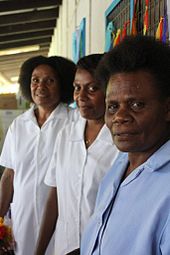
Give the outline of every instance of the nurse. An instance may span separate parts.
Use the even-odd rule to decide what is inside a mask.
[[[96,81],[94,77],[95,70],[103,54],[92,54],[79,60],[77,64],[77,69],[73,85],[74,87],[74,99],[82,117],[76,123],[72,123],[62,130],[58,136],[53,156],[45,180],[46,184],[51,187],[40,232],[39,240],[37,246],[36,255],[40,255],[44,254],[55,228],[55,250],[54,254],[61,255],[69,253],[74,254],[79,254],[79,250],[82,233],[87,222],[93,211],[99,183],[118,155],[118,151],[112,141],[110,133],[104,122],[105,102],[105,88],[100,86]]]
[[[15,254],[20,255],[33,255],[38,235],[42,214],[48,193],[49,187],[44,184],[44,179],[53,151],[55,141],[59,131],[64,125],[78,116],[78,115],[66,105],[72,101],[73,90],[72,85],[75,72],[75,64],[70,60],[60,57],[48,57],[39,56],[26,60],[23,64],[21,68],[19,80],[22,93],[33,105],[30,109],[15,119],[9,128],[5,141],[0,159],[0,164],[6,168],[1,179],[0,188],[0,216],[4,217],[11,206],[12,223],[14,236],[16,244]],[[53,247],[49,247],[46,254],[52,254]]]
[[[170,49],[169,45],[150,37],[136,36],[137,37],[130,36],[123,40],[121,43],[106,54],[98,70],[98,78],[102,84],[107,84],[105,121],[112,135],[113,141],[120,151],[119,156],[108,173],[102,181],[99,190],[96,202],[96,206],[92,217],[88,224],[82,239],[81,254],[86,255],[170,255]]]

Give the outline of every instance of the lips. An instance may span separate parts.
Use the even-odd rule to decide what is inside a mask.
[[[125,136],[134,135],[131,133],[118,133],[114,135],[121,136]]]
[[[135,130],[130,129],[126,129],[122,130],[124,129],[121,130],[117,128],[113,127],[112,128],[111,130],[113,135],[114,136],[127,137],[135,135],[137,135],[139,132]]]
[[[128,137],[126,138],[133,136],[137,134],[137,132],[127,131],[119,132],[121,131],[112,131],[113,136],[124,137],[124,138]]]
[[[89,109],[91,107],[85,106],[79,106],[79,108],[84,109]]]
[[[47,94],[41,93],[36,93],[37,98],[38,97],[45,98],[47,97]]]
[[[86,103],[88,102],[83,101],[85,102],[79,102],[81,101],[77,102],[77,104],[81,107],[86,107],[90,105]]]
[[[78,104],[79,108],[84,109],[90,109],[91,107],[92,106],[86,105],[82,104],[84,105],[80,104],[79,105]]]

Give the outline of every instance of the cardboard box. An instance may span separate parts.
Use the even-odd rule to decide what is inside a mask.
[[[12,94],[0,94],[0,109],[17,109],[17,103],[16,94],[14,94],[10,93]]]

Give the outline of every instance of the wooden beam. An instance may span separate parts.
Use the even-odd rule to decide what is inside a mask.
[[[56,20],[48,20],[50,21],[38,22],[27,23],[25,24],[16,25],[10,26],[12,25],[0,27],[0,35],[4,35],[19,34],[25,32],[30,32],[37,31],[38,34],[38,31],[45,30],[50,28],[54,28],[56,25]]]
[[[5,2],[7,1],[0,2],[0,12],[8,12],[17,10],[32,9],[44,7],[55,6],[59,6],[62,2],[62,0],[31,0],[27,1],[23,0],[12,0],[12,1]]]
[[[19,42],[12,43],[8,43],[0,45],[0,50],[4,50],[7,49],[20,47],[24,46],[35,45],[40,45],[44,43],[47,44],[45,43],[50,43],[51,41],[51,37],[52,36],[48,37],[44,39],[44,38],[32,40],[23,41]]]
[[[35,55],[46,55],[48,54],[48,50],[47,49],[43,49],[43,50],[34,51],[22,53],[14,54],[10,55],[0,56],[0,65],[3,64],[7,65],[7,64],[11,62],[11,59],[12,61],[15,65],[15,61],[19,61],[24,59],[27,58],[31,57]]]
[[[37,10],[21,13],[15,14],[1,15],[0,18],[0,27],[8,25],[10,25],[12,26],[16,24],[23,24],[48,20],[56,20],[59,14],[59,9],[58,7],[53,9],[38,11]]]
[[[48,30],[36,32],[28,32],[20,34],[11,35],[3,36],[0,35],[0,45],[8,43],[20,42],[23,41],[36,39],[45,38],[53,35],[53,29]]]

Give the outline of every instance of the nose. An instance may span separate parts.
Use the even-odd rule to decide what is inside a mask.
[[[84,101],[86,98],[87,100],[87,94],[85,90],[83,89],[82,88],[79,92],[79,97],[78,95],[79,99],[79,100]]]
[[[38,83],[38,87],[40,87],[44,88],[44,87],[47,83],[46,79],[40,79]]]
[[[128,110],[125,106],[121,106],[123,107],[119,107],[119,108],[114,115],[112,121],[114,124],[120,124],[127,123],[131,122],[132,118],[132,117]]]

